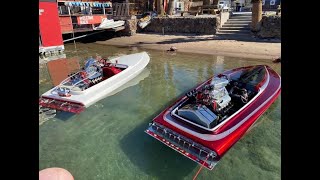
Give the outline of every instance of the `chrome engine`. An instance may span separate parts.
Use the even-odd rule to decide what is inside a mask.
[[[69,95],[70,89],[71,88],[74,90],[84,90],[90,87],[91,85],[99,83],[102,79],[103,74],[101,66],[98,63],[95,59],[91,58],[86,61],[85,66],[82,70],[75,73],[72,73],[67,76],[70,77],[66,80],[68,81],[62,82],[62,86],[67,86],[69,87],[61,87],[57,88],[57,91],[60,96],[65,96]]]
[[[223,77],[221,78],[216,77],[211,81],[210,85],[213,86],[213,90],[210,93],[210,100],[211,98],[213,103],[217,103],[218,106],[217,109],[219,111],[226,107],[229,103],[231,101],[231,97],[230,97],[228,92],[225,86],[228,85],[229,81],[229,80]]]
[[[203,87],[202,90],[198,91],[191,91],[186,95],[190,98],[195,98],[196,103],[203,104],[209,106],[211,106],[214,112],[220,112],[230,104],[231,98],[226,88],[226,87],[229,83],[229,80],[224,76],[220,76],[222,77],[217,77],[213,78],[211,82]]]
[[[229,83],[228,77],[223,76],[219,76],[213,78],[211,82],[205,85],[199,90],[195,90],[191,91],[186,94],[189,99],[188,103],[183,106],[177,110],[177,115],[192,122],[202,126],[206,128],[212,128],[216,126],[220,122],[224,120],[227,116],[228,111],[234,106],[231,102],[231,98],[226,88]]]
[[[95,59],[91,58],[89,59],[88,59],[85,65],[85,70],[87,74],[87,76],[91,82],[91,83],[95,83],[94,84],[99,82],[102,78],[102,69],[100,65]]]

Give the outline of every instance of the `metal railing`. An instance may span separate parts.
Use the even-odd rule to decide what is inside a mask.
[[[76,15],[97,15],[102,14],[104,15],[109,14],[113,14],[113,8],[111,7],[81,7],[75,6],[77,7],[62,6],[58,6],[58,9],[59,15],[67,15],[71,16]]]
[[[208,164],[210,169],[212,169],[217,162],[216,157],[218,156],[217,155],[214,151],[207,148],[202,145],[195,142],[159,124],[154,122],[153,122],[149,124],[149,128],[147,130],[151,131],[155,134],[170,142],[172,144],[185,151],[185,153],[183,153],[179,151],[178,152],[182,154],[188,154],[187,156],[190,154],[198,158],[197,162],[199,163],[200,161],[205,162]]]

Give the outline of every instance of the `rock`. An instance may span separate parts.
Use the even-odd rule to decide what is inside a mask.
[[[274,63],[278,63],[281,62],[281,57],[277,58],[273,60]]]
[[[166,51],[176,51],[178,49],[176,47],[172,46],[171,46],[169,50]]]

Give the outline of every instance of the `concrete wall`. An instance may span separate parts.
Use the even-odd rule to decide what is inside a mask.
[[[125,25],[124,23],[125,29],[117,32],[118,35],[121,36],[132,36],[136,34],[137,30],[137,24],[138,20],[135,18],[131,18],[133,19],[129,19],[125,20]]]
[[[135,19],[129,19],[131,20],[126,20],[125,23],[125,28],[124,32],[128,35],[131,36],[136,34],[137,28],[137,21],[139,20]]]
[[[259,29],[261,29],[257,32],[257,36],[261,38],[281,38],[281,16],[277,16],[275,15],[273,16],[263,16],[261,22],[260,20],[260,25]]]
[[[227,23],[228,18],[229,20],[230,13],[228,12],[220,12],[219,16],[220,20],[220,24],[219,28],[223,26],[226,21]]]
[[[173,18],[161,17],[154,18],[150,24],[142,31],[147,32],[163,33],[163,29],[164,30],[164,34],[169,33],[194,33],[206,35],[216,34],[217,26],[217,19],[215,16],[207,17],[196,17],[190,16],[192,17],[177,17]]]

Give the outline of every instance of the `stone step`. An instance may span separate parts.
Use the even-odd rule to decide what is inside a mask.
[[[250,21],[231,21],[230,19],[225,23],[232,24],[248,24],[252,22]]]
[[[216,35],[221,36],[226,36],[226,37],[230,36],[234,37],[236,36],[239,37],[237,36],[244,37],[251,37],[252,36],[251,33],[231,33],[217,32]]]
[[[229,17],[229,19],[240,20],[251,20],[253,18],[249,17],[244,18],[234,17]]]
[[[249,18],[251,19],[234,19],[230,18],[227,20],[238,21],[251,21],[253,19]]]
[[[249,30],[227,30],[221,29],[223,30],[219,29],[218,32],[220,33],[224,33],[239,34],[249,34],[252,32]]]
[[[251,19],[228,19],[228,21],[233,22],[251,22]]]
[[[238,19],[243,18],[252,18],[251,14],[250,16],[230,16],[230,18],[240,18]]]
[[[219,29],[220,30],[250,30],[250,27],[249,26],[245,27],[226,27],[224,26]]]
[[[226,24],[226,23],[222,26],[225,27],[237,27],[241,28],[250,27],[250,25],[246,23],[247,24],[240,24],[230,23]]]
[[[239,17],[244,16],[245,17],[250,16],[251,18],[252,14],[231,14],[231,16],[235,16]]]
[[[232,11],[231,16],[251,16],[252,14],[252,12],[233,12]]]
[[[225,25],[229,25],[242,26],[247,26],[251,24],[251,21],[250,23],[246,22],[242,23],[244,22],[231,22],[229,21],[228,23],[228,21],[223,24]]]
[[[227,20],[238,21],[251,21],[253,19],[240,19],[234,18],[230,18]]]

